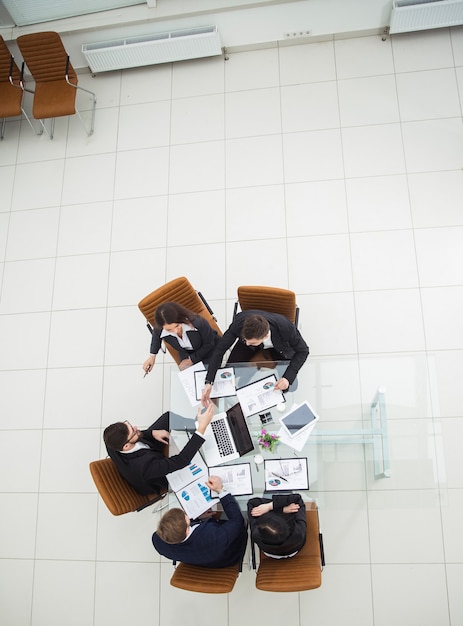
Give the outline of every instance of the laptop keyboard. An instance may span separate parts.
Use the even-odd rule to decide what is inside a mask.
[[[232,443],[227,429],[224,420],[218,420],[211,423],[212,430],[214,434],[217,444],[219,451],[221,457],[225,457],[235,452],[234,447]]]

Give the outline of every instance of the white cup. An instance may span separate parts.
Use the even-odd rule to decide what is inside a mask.
[[[286,407],[285,403],[281,402],[283,403],[279,403],[276,408],[277,408],[278,411],[282,413],[285,412]]]

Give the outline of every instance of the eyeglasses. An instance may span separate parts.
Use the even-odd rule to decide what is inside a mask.
[[[127,443],[131,443],[131,439],[138,433],[130,423],[129,421],[125,420],[124,422],[127,426],[129,428],[133,431],[132,432],[129,438],[125,441],[123,445],[126,445]]]

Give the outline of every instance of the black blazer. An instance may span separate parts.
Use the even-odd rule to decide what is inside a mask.
[[[286,556],[300,550],[304,546],[306,539],[306,510],[305,505],[300,494],[294,493],[285,495],[274,494],[271,500],[267,498],[253,498],[248,501],[248,517],[251,533],[251,542],[255,543],[264,552],[278,556]],[[291,533],[287,539],[280,545],[270,545],[265,543],[262,539],[257,526],[260,520],[264,519],[266,515],[277,515],[282,516],[291,529]],[[260,517],[252,517],[251,511],[255,506],[273,501],[273,511]],[[283,513],[283,507],[291,503],[297,503],[300,507],[296,513]],[[253,565],[255,565],[254,556],[253,552]]]
[[[108,454],[125,480],[139,493],[143,495],[158,493],[163,489],[167,488],[167,474],[187,466],[204,441],[200,434],[194,433],[186,445],[178,454],[168,458],[164,456],[164,444],[155,440],[151,435],[152,430],[168,429],[168,413],[166,413],[148,428],[142,432],[142,441],[146,443],[151,447],[141,449],[131,453],[123,453],[107,447]]]
[[[209,367],[206,377],[206,381],[214,381],[217,370],[220,366],[225,352],[234,344],[237,339],[241,341],[241,333],[245,319],[251,315],[259,314],[269,321],[272,343],[281,360],[289,360],[290,362],[283,376],[292,385],[299,370],[305,362],[309,354],[309,348],[299,332],[290,320],[283,315],[257,310],[247,310],[238,314],[228,329],[219,340],[213,353],[209,360]]]
[[[161,343],[163,340],[179,353],[181,360],[190,358],[194,364],[200,361],[207,360],[214,349],[219,339],[217,332],[211,328],[207,320],[200,316],[195,316],[190,321],[197,330],[186,331],[193,349],[190,351],[180,346],[178,341],[173,335],[166,336],[161,339],[162,328],[154,328],[153,331],[150,353],[156,355],[159,351],[161,347]]]
[[[209,519],[201,523],[188,537],[185,541],[175,544],[165,543],[155,532],[152,537],[152,541],[155,548],[160,554],[174,561],[179,561],[184,563],[206,567],[217,568],[227,567],[236,563],[243,558],[247,542],[247,531],[244,519],[235,498],[229,493],[220,499],[228,520],[221,520]]]

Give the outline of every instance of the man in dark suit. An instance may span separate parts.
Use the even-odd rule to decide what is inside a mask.
[[[190,521],[182,509],[177,508],[169,510],[160,520],[157,530],[152,537],[152,541],[155,548],[160,554],[170,559],[193,565],[215,568],[227,567],[236,563],[242,559],[246,548],[247,538],[247,530],[245,521],[234,497],[223,490],[222,480],[216,476],[210,476],[206,484],[212,490],[218,494],[225,513],[228,519],[224,520],[217,520],[213,518]]]
[[[206,384],[202,397],[202,402],[205,407],[210,403],[210,395],[217,370],[220,366],[225,352],[235,344],[227,362],[232,363],[249,362],[255,354],[256,350],[261,349],[273,360],[290,361],[283,375],[276,383],[275,390],[286,391],[296,378],[299,370],[307,359],[309,352],[309,348],[294,324],[287,318],[280,314],[257,310],[246,310],[237,315],[230,326],[218,342],[209,360],[209,365],[205,380]]]
[[[181,468],[186,467],[204,442],[204,433],[211,421],[214,413],[214,408],[211,404],[203,414],[198,408],[197,421],[197,429],[182,450],[176,455],[169,457],[165,457],[164,450],[169,441],[169,412],[165,413],[146,430],[140,431],[137,426],[132,426],[128,421],[115,423],[106,428],[103,435],[108,454],[114,462],[118,470],[125,480],[139,493],[143,495],[158,493],[167,487],[166,475]]]

